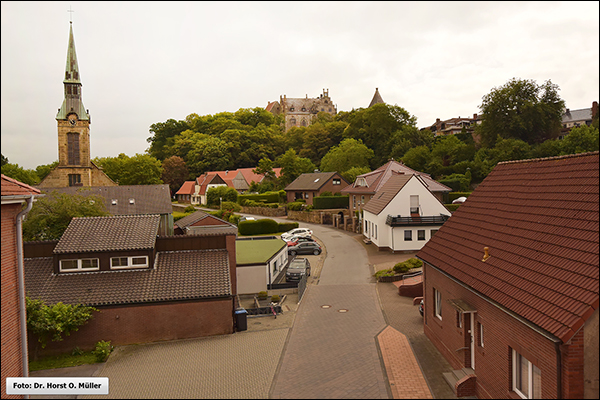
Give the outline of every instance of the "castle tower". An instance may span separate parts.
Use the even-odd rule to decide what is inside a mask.
[[[59,161],[58,165],[38,186],[42,188],[47,187],[88,186],[117,186],[112,180],[91,161],[90,144],[90,130],[91,118],[89,112],[85,109],[82,99],[82,87],[76,53],[72,25],[71,21],[64,81],[64,99],[56,117],[58,128]]]
[[[384,103],[384,102],[378,90],[378,88],[376,88],[376,90],[372,100],[371,101],[368,107],[370,107],[376,104]]]

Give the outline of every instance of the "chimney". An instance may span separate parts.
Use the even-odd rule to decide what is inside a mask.
[[[485,246],[487,247],[484,247],[484,255],[482,261],[484,262],[490,257],[489,252],[489,247]]]
[[[477,120],[477,118],[478,114],[476,113],[473,114],[473,119],[476,120]]]
[[[592,119],[594,119],[598,114],[598,103],[597,101],[593,101],[592,106]]]

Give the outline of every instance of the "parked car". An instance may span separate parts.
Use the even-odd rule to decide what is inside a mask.
[[[242,216],[239,221],[239,222],[248,221],[254,221],[255,219],[254,217],[250,216]]]
[[[311,238],[307,237],[299,236],[294,236],[288,240],[287,243],[288,246],[292,246],[302,242],[315,242],[315,240]]]
[[[281,238],[286,241],[295,236],[312,237],[312,232],[310,229],[306,228],[295,228],[287,232],[281,234]]]
[[[312,254],[317,255],[321,254],[322,250],[320,246],[317,242],[303,242],[292,246],[288,246],[288,254],[292,255],[301,254]]]
[[[305,258],[297,258],[292,260],[287,269],[286,274],[286,281],[296,280],[300,280],[305,273],[307,277],[311,275],[311,268],[309,260]]]

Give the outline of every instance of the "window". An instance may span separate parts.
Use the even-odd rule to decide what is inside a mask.
[[[404,233],[404,240],[407,241],[412,241],[412,230],[405,230]]]
[[[71,259],[69,260],[60,260],[60,268],[59,268],[61,272],[82,271],[91,271],[99,269],[99,259]]]
[[[442,298],[441,294],[438,290],[434,288],[434,314],[438,319],[442,320]]]
[[[363,194],[361,197],[361,204],[364,205],[365,203],[365,197]]]
[[[367,235],[368,235],[368,221],[365,220],[365,225],[364,230]]]
[[[479,338],[478,343],[480,347],[484,347],[484,329],[483,325],[479,322],[478,323],[478,334]]]
[[[419,213],[419,196],[417,195],[410,195],[410,212],[411,214],[415,213]]]
[[[353,208],[356,208],[356,197],[357,196],[353,195]]]
[[[539,368],[534,365],[524,357],[514,350],[512,350],[512,361],[513,367],[512,376],[513,386],[512,388],[520,397],[528,399],[537,398],[541,398],[541,372]]]
[[[437,234],[438,229],[432,229],[430,232],[430,238],[432,238],[433,237],[436,232]]]
[[[417,237],[418,235],[418,240],[420,241],[424,241],[425,239],[425,230],[418,230],[417,233],[418,233]]]
[[[307,125],[306,120],[304,119],[302,119],[301,124],[301,126],[306,127]]]
[[[291,118],[290,120],[290,124],[294,126],[296,125],[296,120],[295,118]],[[292,110],[293,112],[293,109]]]
[[[458,328],[462,328],[463,324],[463,313],[459,311],[456,311],[456,327]]]
[[[341,179],[334,178],[332,183],[334,184],[332,185],[341,185]]]
[[[374,236],[376,240],[377,238],[377,225],[375,225],[374,228],[375,228],[374,232]]]
[[[67,145],[68,165],[80,165],[79,142],[79,134],[71,132],[67,134]]]
[[[81,175],[79,174],[69,174],[68,176],[69,182],[69,186],[81,186]]]
[[[111,258],[111,269],[137,268],[143,268],[148,266],[148,256],[131,256],[129,257],[115,257]]]

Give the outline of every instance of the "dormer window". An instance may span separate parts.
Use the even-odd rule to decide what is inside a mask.
[[[367,186],[365,178],[358,178],[357,177],[355,186],[359,187],[363,187]]]
[[[294,107],[290,107],[290,111],[294,111]]]
[[[136,204],[135,203],[135,199],[134,198],[130,198],[129,200],[129,204],[132,205]]]
[[[305,112],[306,110],[306,108],[304,107],[302,107],[301,111]]]
[[[143,268],[148,267],[148,256],[131,256],[127,257],[111,257],[111,269],[116,269],[137,268]]]
[[[117,199],[112,199],[111,202],[112,205],[117,205]]]

